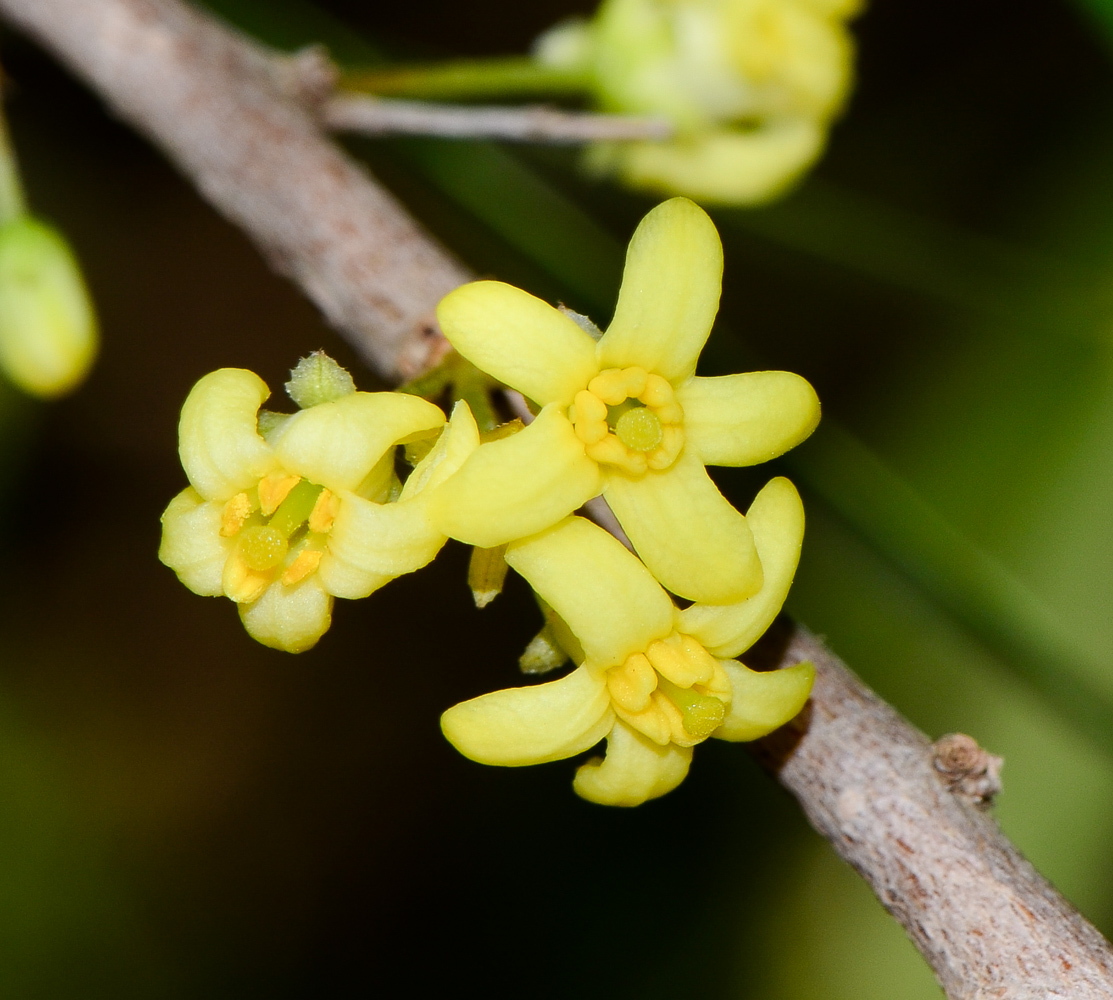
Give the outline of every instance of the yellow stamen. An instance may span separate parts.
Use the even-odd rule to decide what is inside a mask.
[[[281,581],[285,586],[290,586],[302,580],[316,570],[321,560],[323,554],[322,550],[312,549],[304,549],[285,570],[281,577]]]
[[[624,465],[626,461],[627,449],[614,435],[608,435],[607,437],[595,443],[587,445],[585,451],[588,456],[596,462],[620,465]]]
[[[273,573],[256,571],[247,566],[238,548],[230,554],[225,563],[222,578],[223,591],[228,598],[237,603],[252,603],[260,597],[273,580]]]
[[[663,425],[677,425],[681,423],[683,419],[683,411],[679,403],[673,401],[654,407],[654,412]]]
[[[679,687],[688,688],[695,684],[701,684],[711,680],[715,671],[715,661],[702,645],[689,637],[674,633],[667,638],[654,643],[645,651],[649,661],[660,674]]]
[[[238,533],[246,520],[252,512],[254,506],[247,493],[239,493],[232,497],[225,505],[222,512],[220,533],[221,537],[231,537]]]
[[[626,390],[627,379],[624,369],[608,369],[598,374],[589,382],[586,390],[600,399],[604,403],[611,406],[618,405],[628,397]]]
[[[644,654],[638,653],[632,655],[620,666],[611,669],[607,674],[608,689],[614,701],[628,711],[634,713],[641,712],[649,706],[652,692],[657,688],[657,675]]]
[[[573,401],[576,409],[576,420],[599,421],[605,422],[607,417],[607,408],[605,403],[593,393],[587,390],[580,390]]]
[[[332,528],[339,506],[339,499],[327,488],[321,491],[314,504],[308,520],[308,527],[311,532],[326,533]]]
[[[573,421],[577,437],[586,444],[593,444],[605,438],[609,432],[606,421],[607,413],[606,405],[596,396],[586,390],[582,390],[577,394],[573,407],[574,414]]]
[[[701,740],[692,740],[684,725],[685,718],[680,709],[668,695],[659,688],[653,695],[654,706],[667,722],[669,729],[669,741],[681,746],[692,746]]]
[[[273,473],[260,480],[258,490],[261,511],[264,517],[270,517],[301,479],[300,476],[284,473]]]
[[[617,716],[658,745],[665,746],[672,741],[672,716],[679,718],[679,711],[657,692],[653,692],[646,708],[638,712],[630,712],[617,702],[612,702],[612,706]],[[670,706],[671,713],[662,708],[662,704]]]
[[[652,373],[647,376],[645,388],[639,395],[639,399],[647,406],[656,408],[664,406],[673,401],[674,395],[671,384],[662,376]]]

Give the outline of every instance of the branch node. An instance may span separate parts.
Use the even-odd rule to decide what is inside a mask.
[[[318,43],[306,46],[289,55],[280,56],[273,61],[278,86],[288,96],[315,114],[336,91],[341,72],[333,61],[325,45]]]
[[[1000,772],[1004,762],[1002,757],[987,752],[970,736],[960,733],[952,733],[943,736],[933,744],[933,765],[951,792],[983,807],[988,806],[992,800],[1002,789]]]

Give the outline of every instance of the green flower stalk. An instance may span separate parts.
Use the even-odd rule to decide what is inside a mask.
[[[537,39],[532,57],[451,62],[354,74],[345,78],[345,85],[382,94],[429,99],[501,99],[577,95],[604,112],[664,119],[675,127],[675,136],[667,141],[598,142],[587,148],[586,165],[600,175],[614,175],[629,186],[661,194],[681,194],[705,203],[754,204],[776,197],[816,161],[823,149],[830,124],[843,108],[852,76],[853,44],[845,23],[859,11],[860,0],[604,0],[592,18],[561,22]]]

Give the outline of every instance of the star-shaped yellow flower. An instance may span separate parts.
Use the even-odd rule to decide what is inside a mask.
[[[761,372],[712,378],[695,377],[696,363],[719,307],[723,251],[713,223],[693,202],[677,197],[657,207],[642,220],[631,242],[613,323],[598,341],[567,314],[512,286],[492,281],[475,282],[451,292],[439,305],[438,316],[447,338],[465,358],[542,406],[536,420],[519,434],[482,446],[431,502],[432,513],[447,535],[488,548],[544,530],[601,491],[645,564],[666,588],[687,599],[721,605],[744,599],[761,588],[762,571],[749,527],[709,478],[704,464],[743,466],[768,461],[804,440],[819,422],[819,403],[808,381],[788,372]]]
[[[755,499],[748,515],[765,573],[764,585],[756,595],[732,605],[695,605],[680,611],[638,560],[610,535],[586,520],[576,517],[508,547],[506,558],[565,623],[573,638],[569,652],[580,665],[561,679],[533,686],[497,691],[455,706],[442,715],[442,730],[463,754],[482,763],[519,766],[571,757],[607,737],[607,755],[580,767],[573,786],[582,797],[604,804],[634,805],[669,792],[686,776],[694,745],[711,736],[734,741],[755,739],[782,725],[800,711],[810,692],[815,669],[807,663],[772,672],[753,672],[734,659],[762,634],[780,610],[796,570],[805,522],[797,491],[787,479],[772,480]]]
[[[262,644],[297,653],[313,646],[330,625],[333,597],[363,598],[395,577],[425,566],[447,539],[429,520],[426,507],[435,490],[478,445],[478,431],[466,405],[459,405],[437,443],[400,487],[394,471],[395,445],[436,433],[446,421],[440,408],[409,394],[351,392],[285,417],[270,413],[266,434],[260,433],[260,407],[271,392],[257,374],[241,369],[221,369],[200,379],[183,405],[179,429],[181,461],[191,485],[171,501],[164,515],[160,557],[195,594],[227,597],[236,602],[247,631]]]

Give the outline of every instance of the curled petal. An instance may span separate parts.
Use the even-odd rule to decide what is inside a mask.
[[[546,529],[599,492],[600,476],[597,464],[585,456],[583,447],[561,407],[548,405],[527,428],[509,437],[482,445],[470,456],[457,473],[441,485],[430,498],[430,514],[444,534],[469,544],[490,548]]]
[[[350,493],[341,494],[341,503],[328,538],[327,548],[317,571],[326,592],[349,600],[366,597],[392,579],[423,567],[434,558],[446,541],[446,536],[431,523],[421,497],[385,504],[378,504]]]
[[[276,453],[286,469],[332,490],[357,490],[363,481],[393,446],[413,437],[436,429],[444,423],[444,414],[437,406],[417,396],[393,392],[371,393],[356,392],[300,411],[285,422],[271,439]]]
[[[706,465],[746,466],[768,461],[796,446],[810,435],[819,421],[820,407],[815,391],[805,379],[792,373],[768,371],[709,378],[693,377],[677,389],[677,399],[683,408],[686,441]]]
[[[746,599],[761,588],[762,569],[747,520],[723,497],[696,456],[686,450],[670,468],[635,478],[616,473],[607,474],[604,485],[604,495],[641,559],[665,588],[689,600],[720,604]]]
[[[292,587],[277,583],[268,587],[259,599],[250,604],[238,606],[241,619],[249,634],[263,645],[293,653],[303,652],[314,646],[330,625],[333,598],[325,592],[316,575],[312,574]]]
[[[441,726],[446,738],[465,756],[484,764],[511,766],[529,765],[566,758],[591,747],[607,734],[614,720],[605,683],[601,675],[583,666],[558,680],[533,686],[500,690],[454,706],[442,715]]]
[[[712,735],[728,741],[749,741],[766,735],[795,717],[806,703],[814,683],[815,669],[811,663],[799,663],[787,668],[766,672],[755,672],[733,659],[722,663],[731,683],[732,695],[730,706],[724,722]]]
[[[728,605],[695,604],[680,613],[680,630],[694,637],[717,657],[733,658],[750,647],[767,629],[781,609],[791,586],[799,559],[804,530],[804,510],[798,492],[789,480],[779,476],[766,485],[754,500],[747,514],[747,521],[752,531],[764,574],[764,582],[758,593],[743,601]]]
[[[673,198],[649,212],[639,225],[629,245],[622,284],[614,319],[598,345],[600,368],[639,366],[673,381],[687,377],[695,371],[697,358],[709,334],[718,309],[723,263],[722,249],[716,228],[704,211],[686,198]]]
[[[619,172],[630,186],[662,193],[682,191],[706,204],[715,203],[730,205],[762,203],[778,195],[813,163],[822,150],[825,136],[824,125],[808,116],[768,122],[757,129],[719,128],[669,142],[640,142],[605,145],[595,156],[599,168]]]
[[[162,516],[162,537],[158,555],[159,559],[176,573],[180,581],[194,593],[204,596],[219,596],[223,593],[222,578],[224,564],[233,545],[232,540],[220,536],[223,506],[220,501],[206,501],[190,486],[177,495],[170,503]]]
[[[608,532],[579,517],[567,519],[555,527],[510,545],[506,554],[507,562],[529,582],[540,597],[561,617],[580,642],[587,662],[603,669],[623,663],[630,654],[643,651],[654,641],[668,635],[674,626],[674,604],[641,562]]]
[[[179,452],[183,467],[190,482],[201,496],[209,500],[226,500],[238,492],[250,488],[277,465],[275,455],[257,431],[257,411],[271,393],[265,383],[254,373],[243,369],[221,369],[205,376],[196,383],[183,405],[179,426]]]
[[[407,479],[399,498],[405,500],[423,491],[435,488],[455,473],[469,456],[478,448],[480,441],[479,431],[468,404],[459,400],[455,405],[447,427],[430,452],[414,469]]]
[[[574,779],[574,789],[581,797],[598,804],[622,806],[636,806],[648,800],[662,796],[679,785],[687,775],[692,756],[692,748],[684,748],[671,744],[658,746],[619,720],[608,735],[605,758],[596,758],[579,768]]]
[[[595,342],[577,324],[547,303],[515,287],[496,281],[478,281],[457,288],[443,299],[437,309],[437,316],[446,337],[458,352],[478,367],[541,405],[559,401],[568,404],[596,373]]]

